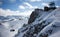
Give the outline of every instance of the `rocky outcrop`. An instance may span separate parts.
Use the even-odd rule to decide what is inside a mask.
[[[57,14],[56,12],[58,12],[59,13],[60,12],[59,9],[53,8],[51,7],[50,9],[49,8],[47,8],[48,11],[46,11],[41,9],[35,9],[35,11],[32,12],[32,14],[30,16],[29,20],[28,20],[28,23],[27,26],[23,27],[21,29],[19,29],[18,34],[15,37],[48,37],[53,34],[59,30],[60,25],[59,24],[60,22],[56,21],[56,19],[55,19],[55,14]],[[59,27],[55,25],[59,25]],[[48,10],[49,9],[49,10]],[[59,11],[59,12],[58,11]],[[56,31],[55,31],[56,30]]]
[[[36,9],[32,12],[28,21],[28,25],[29,24],[35,21],[35,20],[38,16],[41,10],[42,11],[44,10],[42,9],[37,9],[39,8]]]
[[[30,16],[29,21],[28,19],[28,24],[29,24],[35,21],[35,20],[38,16],[39,14],[42,15],[40,14],[44,12],[42,11],[46,12],[44,11],[48,11],[52,10],[52,11],[56,9],[55,4],[54,2],[50,2],[49,6],[51,7],[49,7],[45,6],[43,11],[43,9],[38,9],[40,8],[35,9]]]
[[[57,9],[53,11],[50,13],[46,17],[43,17],[43,19],[40,20],[39,19],[37,20],[35,19],[35,21],[33,23],[29,24],[26,26],[22,28],[18,32],[18,34],[15,37],[49,37],[50,35],[52,35],[57,32],[60,31],[60,25],[59,24],[60,24],[60,22],[55,19],[56,17],[54,18],[55,15],[54,14],[58,14],[60,12],[59,9]],[[57,11],[58,13],[56,13]],[[36,17],[37,19],[38,17]],[[48,18],[47,17],[48,16]],[[40,22],[38,23],[38,22]],[[59,11],[59,12],[58,11]],[[59,16],[58,17],[59,17]],[[43,21],[42,20],[43,20]],[[36,21],[36,22],[35,22]],[[42,21],[42,22],[41,22]]]

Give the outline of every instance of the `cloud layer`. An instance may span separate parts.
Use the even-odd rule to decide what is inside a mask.
[[[21,5],[19,5],[19,8],[22,9],[33,9],[38,8],[38,6],[34,6],[27,2],[25,2]]]
[[[32,2],[39,2],[43,0],[41,0],[29,0]]]
[[[29,16],[30,15],[32,11],[27,11],[23,12],[17,11],[13,11],[9,9],[3,10],[5,9],[0,8],[0,16],[5,16],[14,15],[25,16]]]

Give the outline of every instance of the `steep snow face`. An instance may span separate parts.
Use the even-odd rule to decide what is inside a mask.
[[[39,18],[38,16],[33,23],[29,24],[27,25],[29,26],[23,27],[20,29],[19,28],[18,34],[14,37],[54,37],[52,36],[56,35],[56,32],[59,36],[59,33],[58,33],[60,30],[60,17],[59,19],[60,15],[60,8],[55,9],[54,11],[44,12],[46,13],[42,12],[44,13],[40,16],[39,14]],[[58,16],[58,14],[59,14],[59,15]]]
[[[45,27],[41,30],[37,37],[40,37],[52,35],[57,32],[60,31],[60,23],[59,25],[60,21],[59,19],[60,15],[60,10],[59,12],[60,8],[57,9],[52,12],[54,13],[50,15],[53,15],[50,17],[54,17],[52,19],[54,19],[54,21]],[[58,14],[59,14],[59,15],[58,16]],[[48,19],[48,21],[49,21],[49,20]],[[50,18],[50,19],[51,19],[51,18]]]
[[[54,11],[55,13],[54,12],[55,19],[59,21],[60,19],[60,8],[59,8]]]
[[[11,37],[14,35],[11,35],[10,30],[3,25],[1,23],[0,28],[0,37],[9,37],[7,36]]]
[[[54,21],[55,22],[53,22],[41,30],[37,37],[48,36],[52,35],[57,32],[60,31],[60,24],[59,26],[60,22],[59,23]]]
[[[58,31],[52,35],[48,36],[51,37],[59,37],[60,35],[60,31]]]

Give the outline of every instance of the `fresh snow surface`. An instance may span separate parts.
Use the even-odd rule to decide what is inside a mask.
[[[24,17],[24,18],[19,19],[13,18],[8,19],[10,20],[4,20],[2,21],[1,19],[0,24],[0,37],[13,37],[17,34],[18,30],[19,29],[24,25],[22,24],[27,24],[28,20],[28,19]],[[14,29],[16,31],[10,31]]]
[[[50,37],[60,37],[60,31],[59,31],[55,33],[54,34],[49,36]]]

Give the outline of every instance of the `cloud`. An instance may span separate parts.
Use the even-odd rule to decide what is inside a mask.
[[[48,6],[49,7],[48,3],[42,3],[43,6]]]
[[[25,2],[23,3],[29,7],[29,8],[33,8],[33,6],[27,2]]]
[[[19,5],[20,10],[21,9],[25,9],[26,8],[22,5]]]
[[[29,3],[28,2],[24,2],[24,4],[27,8],[31,9],[38,8],[38,6],[33,6]]]
[[[43,0],[29,0],[32,2],[38,2]]]
[[[20,15],[29,16],[31,15],[29,14],[31,14],[33,10],[30,10],[26,11],[22,13],[20,13]]]
[[[60,6],[56,6],[56,7],[60,7]]]
[[[12,15],[19,15],[19,11],[13,11],[9,9],[3,10],[5,9],[0,8],[0,16],[3,15],[3,16]]]
[[[20,10],[21,9],[33,9],[38,8],[38,6],[34,6],[27,2],[22,3],[24,4],[18,6]]]
[[[6,16],[13,15],[24,16],[29,16],[30,15],[32,11],[28,10],[30,11],[19,12],[21,11],[13,11],[9,9],[3,10],[5,9],[0,8],[0,16]]]

